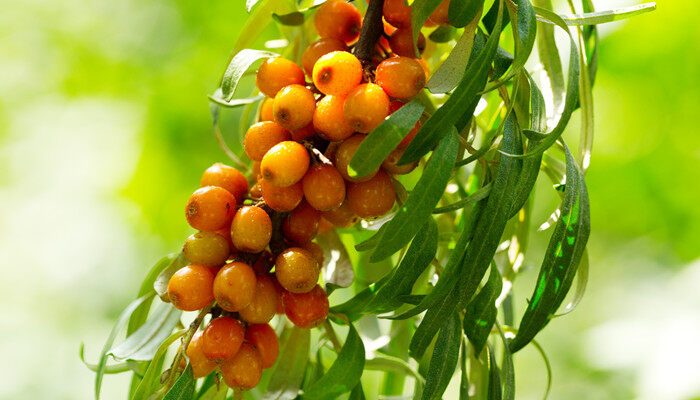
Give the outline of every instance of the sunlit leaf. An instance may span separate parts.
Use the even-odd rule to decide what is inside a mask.
[[[463,1],[454,1],[449,3],[448,14],[448,18],[451,25],[457,27],[463,27],[473,21],[478,16],[484,5],[484,0],[467,0]]]
[[[310,339],[310,331],[307,329],[302,329],[297,327],[293,327],[279,354],[278,358],[271,372],[271,377],[265,393],[262,399],[269,400],[291,400],[297,398],[302,384],[309,357]]]
[[[260,60],[278,56],[278,54],[266,51],[250,49],[243,49],[234,56],[226,70],[223,76],[221,84],[222,97],[225,102],[231,101],[237,86],[241,78],[246,71],[248,71],[255,62]]]
[[[438,335],[430,362],[429,370],[427,374],[425,386],[422,393],[421,400],[431,400],[440,399],[445,391],[455,371],[459,357],[461,341],[461,331],[459,314],[455,312],[448,320]]]
[[[163,400],[190,400],[193,398],[195,390],[195,383],[193,375],[192,367],[188,364],[184,371],[166,394]]]
[[[187,259],[181,251],[170,263],[167,268],[163,269],[158,275],[153,284],[156,294],[165,302],[169,302],[168,289],[168,284],[173,274],[180,269],[188,264]]]
[[[151,391],[155,385],[160,384],[159,378],[160,378],[162,363],[168,349],[176,340],[183,336],[186,332],[185,330],[181,330],[174,333],[161,343],[142,378],[132,396],[130,400],[145,400],[151,393]]]
[[[433,73],[426,84],[426,88],[432,93],[447,93],[455,88],[463,77],[474,50],[477,48],[482,48],[482,46],[475,46],[475,38],[480,39],[485,42],[484,36],[479,31],[476,35],[473,33],[479,23],[477,19],[467,26],[449,55]]]
[[[122,360],[128,359],[140,361],[151,360],[161,342],[168,337],[180,319],[182,312],[178,310],[170,304],[162,304],[151,316],[149,320],[136,331],[127,337],[125,341],[109,350],[108,354],[112,355],[115,359]]]
[[[354,279],[354,273],[353,266],[348,253],[343,243],[335,229],[317,236],[317,241],[324,251],[324,282],[342,287],[347,287],[351,285]]]
[[[501,292],[502,286],[502,279],[497,267],[492,263],[489,277],[486,283],[475,297],[467,304],[463,324],[463,328],[477,355],[481,352],[492,329],[498,313],[495,302]]]

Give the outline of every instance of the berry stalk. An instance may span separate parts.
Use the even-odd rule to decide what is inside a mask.
[[[362,27],[359,39],[353,51],[355,56],[364,63],[368,63],[371,58],[373,50],[383,32],[382,12],[383,8],[384,0],[370,0],[368,6],[366,13],[363,20]]]

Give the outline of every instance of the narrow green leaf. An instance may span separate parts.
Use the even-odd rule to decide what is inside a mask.
[[[283,25],[292,26],[297,26],[302,25],[309,16],[312,15],[316,8],[317,8],[322,4],[316,4],[316,5],[300,10],[285,14],[281,14],[273,13],[272,16],[276,21]]]
[[[595,25],[617,21],[625,19],[656,10],[656,2],[648,2],[648,3],[602,11],[579,14],[568,15],[564,14],[559,14],[560,18],[569,26],[574,26]],[[551,24],[557,24],[546,16],[542,16],[538,15],[538,20]]]
[[[152,387],[156,384],[160,384],[159,378],[160,378],[163,359],[166,354],[168,349],[174,342],[185,334],[187,331],[183,329],[174,333],[161,343],[153,358],[150,362],[147,369],[133,394],[130,400],[145,400],[150,396]]]
[[[555,39],[554,26],[538,21],[538,35],[536,35],[536,39],[539,59],[549,79],[553,97],[554,110],[562,110],[565,93],[565,83],[563,69],[559,51]],[[533,0],[535,6],[545,9],[553,9],[552,0]],[[546,129],[546,125],[537,130],[541,132]]]
[[[168,337],[180,319],[182,312],[178,310],[170,304],[161,304],[148,321],[132,334],[128,336],[125,341],[109,350],[108,354],[113,356],[116,360],[124,360],[128,359],[138,361],[151,360],[161,342]]]
[[[545,400],[547,399],[551,389],[552,379],[552,370],[551,365],[549,359],[541,345],[537,341],[533,339],[531,342],[542,358],[545,365],[546,370],[547,374],[547,382],[544,393],[543,398]]]
[[[284,0],[250,0],[258,3],[255,8],[250,15],[241,29],[242,34],[239,34],[232,50],[233,56],[242,50],[251,46],[260,36],[266,28],[268,28],[272,20],[271,16],[273,12],[293,12],[292,3]]]
[[[348,398],[348,400],[364,400],[366,399],[363,388],[361,383],[360,381],[353,389],[350,394]]]
[[[448,14],[448,18],[451,25],[460,28],[465,26],[474,20],[478,16],[484,5],[484,0],[467,0],[463,1],[455,1],[449,3]]]
[[[504,65],[499,67],[494,61],[495,66],[494,77],[500,77],[508,67],[512,66],[509,73],[497,81],[487,86],[486,91],[490,90],[504,83],[523,70],[525,64],[531,53],[535,43],[537,26],[535,12],[529,0],[516,0],[518,10],[514,11],[511,8],[507,8],[512,27],[518,28],[513,30],[515,46],[515,56],[512,56],[504,50],[499,48],[496,59],[505,56],[506,60],[502,61]]]
[[[444,43],[448,42],[454,38],[456,31],[455,27],[447,26],[440,26],[432,32],[430,34],[428,37],[431,41],[438,43]]]
[[[382,372],[393,371],[408,375],[409,375],[421,385],[425,384],[425,380],[421,374],[417,371],[407,362],[399,358],[387,355],[376,354],[374,358],[366,360],[365,365],[366,370],[384,371]]]
[[[503,354],[502,370],[503,390],[503,396],[504,400],[515,400],[515,377],[514,366],[512,358],[512,354],[509,349],[507,340],[501,327],[496,319],[495,324],[504,347]]]
[[[426,86],[431,93],[447,93],[455,88],[463,77],[471,57],[476,47],[475,42],[476,37],[482,38],[485,41],[483,34],[477,35],[473,33],[478,25],[478,18],[467,26],[454,47],[448,56],[429,78]]]
[[[207,388],[207,390],[203,393],[202,393],[198,400],[225,400],[227,396],[229,389],[225,384],[220,384],[218,385],[214,384]]]
[[[273,367],[270,380],[263,398],[265,400],[291,400],[297,398],[299,391],[303,382],[304,374],[309,357],[310,339],[310,330],[293,327],[291,330],[284,346],[280,352],[276,363]]]
[[[226,70],[222,79],[221,87],[223,100],[227,102],[232,100],[235,90],[242,76],[255,62],[260,60],[278,56],[278,54],[270,52],[251,49],[243,49],[234,56]]]
[[[221,98],[222,93],[220,88],[218,88],[213,95],[209,95],[208,98],[212,102],[224,107],[231,108],[235,108],[257,102],[263,99],[265,96],[256,96],[247,98],[239,99],[235,99],[227,101]]]
[[[246,0],[246,10],[249,14],[253,8],[254,8],[256,4],[260,2],[260,0]]]
[[[497,267],[492,263],[489,277],[486,283],[476,296],[469,302],[466,308],[463,324],[463,328],[467,337],[473,346],[477,356],[485,346],[487,339],[496,320],[498,312],[495,303],[501,292],[502,288],[502,279]]]
[[[367,305],[373,298],[376,292],[388,282],[392,275],[388,274],[378,281],[369,285],[369,286],[358,293],[346,302],[331,307],[329,312],[334,313],[343,314],[352,322],[358,319],[363,315],[363,311]],[[336,321],[340,323],[343,321]]]
[[[489,343],[488,345],[489,367],[487,400],[502,400],[501,382],[500,377],[500,372],[495,358],[493,346]]]
[[[153,292],[154,288],[153,287],[155,281],[162,271],[170,265],[177,257],[179,253],[172,253],[160,259],[149,271],[142,283],[137,296],[140,297]],[[131,335],[135,331],[146,322],[151,306],[153,300],[149,300],[142,304],[132,313],[127,329],[127,336]]]
[[[456,202],[446,206],[440,207],[434,209],[433,214],[438,214],[450,212],[458,210],[484,199],[484,198],[488,197],[492,187],[492,183],[489,183],[472,194]]]
[[[194,397],[195,389],[195,383],[193,375],[192,367],[188,364],[185,370],[178,378],[171,388],[166,394],[163,400],[190,400]]]
[[[421,400],[432,400],[441,399],[455,371],[459,357],[461,342],[461,332],[459,314],[455,312],[449,319],[441,330],[436,342],[431,359],[424,389],[422,393]]]
[[[588,282],[589,266],[588,254],[587,249],[584,252],[576,275],[577,283],[576,289],[570,301],[564,309],[553,316],[554,317],[560,317],[568,314],[576,308],[582,299]]]
[[[419,119],[423,112],[424,108],[419,99],[415,99],[401,107],[378,126],[363,140],[350,161],[348,168],[348,172],[351,177],[361,177],[367,175],[380,167],[382,163],[399,144],[414,126]]]
[[[116,374],[126,372],[132,370],[127,362],[118,363],[106,366],[103,369],[103,374]],[[93,364],[86,361],[84,357],[84,343],[81,343],[79,350],[79,358],[87,368],[94,372],[97,372],[99,368],[98,364]]]
[[[184,266],[188,265],[188,261],[181,251],[170,263],[167,267],[160,272],[153,283],[153,287],[157,295],[165,302],[169,302],[168,291],[168,283],[173,274]]]
[[[324,249],[324,282],[341,287],[349,287],[352,283],[354,279],[354,273],[353,266],[348,253],[343,243],[335,229],[319,235],[317,237],[318,244]]]
[[[326,399],[335,399],[342,394],[351,391],[360,381],[364,367],[365,359],[365,350],[361,339],[354,326],[349,325],[350,328],[345,342],[337,358],[323,377],[312,385],[304,394],[304,398],[309,400]]]
[[[469,389],[470,385],[469,382],[469,378],[467,374],[468,370],[467,363],[468,356],[467,351],[467,344],[464,340],[461,348],[460,369],[460,394],[459,396],[460,400],[469,400]]]
[[[415,45],[421,29],[428,19],[430,15],[443,0],[414,0],[411,6],[411,26],[413,34],[413,41],[416,54],[419,54]]]

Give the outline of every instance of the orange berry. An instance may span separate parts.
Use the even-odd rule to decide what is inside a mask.
[[[186,349],[186,353],[193,371],[193,375],[195,379],[209,375],[216,367],[216,363],[208,359],[204,354],[202,348],[202,331],[198,331],[193,336]]]
[[[310,252],[302,248],[296,247],[292,247],[284,251],[277,257],[275,265],[275,274],[278,281],[285,290],[296,293],[304,293],[310,291],[318,281],[320,271],[320,267],[317,261]]]
[[[433,11],[429,17],[429,21],[433,22],[435,24],[443,26],[450,26],[448,15],[450,0],[443,0],[437,8]]]
[[[325,96],[317,102],[313,118],[313,124],[315,128],[321,136],[330,141],[340,141],[345,139],[354,133],[354,129],[347,122],[343,113],[343,107],[345,100],[345,96]]]
[[[412,29],[410,27],[398,29],[389,37],[389,42],[392,52],[400,56],[411,57],[415,57],[415,53],[413,45],[413,40]],[[426,45],[425,36],[420,32],[417,39],[416,47],[418,48],[419,53],[422,53]]]
[[[341,206],[333,210],[324,212],[322,215],[323,219],[329,221],[333,226],[341,228],[348,228],[354,225],[358,222],[359,218],[350,208],[346,199],[341,205]]]
[[[335,38],[321,38],[321,39],[309,45],[302,55],[302,66],[308,76],[312,76],[314,65],[320,57],[334,51],[348,51],[348,47],[342,40]]]
[[[274,316],[277,310],[278,296],[277,292],[271,279],[265,275],[258,275],[255,293],[251,302],[248,306],[239,311],[240,317],[246,322],[254,324],[260,324],[269,322]]]
[[[274,98],[273,107],[273,114],[275,122],[288,130],[293,131],[302,128],[312,122],[316,102],[313,93],[307,88],[301,85],[295,84],[284,87],[280,90]]]
[[[221,369],[224,381],[228,386],[236,390],[246,391],[254,388],[259,382],[262,376],[262,359],[260,353],[252,343],[244,342],[241,346],[238,352],[232,359],[227,361],[222,364]]]
[[[355,41],[359,36],[362,24],[362,17],[360,11],[353,5],[341,0],[329,0],[319,7],[314,17],[314,24],[320,37],[325,38],[334,38],[339,39],[349,44]]]
[[[287,212],[296,208],[303,198],[303,190],[301,181],[295,184],[284,188],[279,188],[275,186],[267,181],[263,180],[260,183],[262,198],[269,207],[278,212]]]
[[[260,108],[259,121],[274,121],[273,114],[273,98],[266,97],[261,104]]]
[[[387,116],[389,112],[389,99],[387,95],[379,85],[372,83],[367,83],[358,86],[349,93],[346,98],[344,103],[343,112],[346,120],[354,130],[363,133],[369,133],[381,123]]]
[[[308,124],[304,127],[300,129],[293,131],[291,135],[292,140],[300,142],[308,138],[313,136],[316,132],[313,122]],[[315,110],[314,113],[315,116]]]
[[[262,197],[262,191],[261,186],[259,182],[257,182],[251,187],[250,192],[250,196],[255,199],[258,199]]]
[[[248,183],[244,175],[238,170],[222,163],[216,163],[206,169],[201,178],[200,182],[200,186],[215,186],[223,188],[229,191],[235,198],[239,202],[241,202],[248,192],[249,188]]]
[[[284,308],[282,300],[282,296],[285,291],[286,293],[286,291],[279,283],[274,273],[268,275],[273,282],[278,295],[278,302],[277,307],[276,314],[284,314]]]
[[[308,329],[315,327],[322,323],[327,317],[329,310],[329,304],[327,296],[325,292],[319,285],[315,285],[312,290],[306,293],[301,293],[283,292],[282,296],[285,312],[289,320],[298,327]]]
[[[171,302],[177,309],[185,311],[196,311],[206,306],[214,300],[213,290],[214,276],[209,268],[201,265],[192,264],[184,267],[175,272],[170,279],[168,285],[168,296]]]
[[[334,51],[319,58],[313,68],[313,82],[318,90],[327,95],[345,95],[362,82],[362,66],[359,60],[353,54],[343,51]]]
[[[249,127],[245,135],[244,142],[244,150],[250,159],[260,162],[268,150],[280,142],[290,140],[291,134],[284,128],[275,122],[269,121],[264,121],[255,124]]]
[[[257,71],[255,82],[259,90],[268,97],[274,98],[278,91],[286,86],[294,84],[305,85],[305,79],[303,70],[295,63],[287,59],[280,57],[266,59]]]
[[[305,201],[304,201],[288,215],[283,222],[282,229],[285,237],[295,243],[300,244],[310,241],[316,236],[320,221],[320,212],[312,207]]]
[[[226,238],[215,232],[197,232],[187,238],[184,244],[183,251],[187,259],[192,263],[209,267],[221,266],[226,262],[231,252],[229,244]]]
[[[376,174],[376,170],[362,177],[350,177],[348,170],[348,166],[357,149],[365,138],[367,136],[358,134],[359,135],[354,135],[342,142],[335,153],[335,165],[339,173],[349,182],[360,182],[369,180]]]
[[[268,273],[274,265],[274,258],[271,252],[267,251],[262,252],[258,258],[255,262],[252,267],[256,275],[260,275]]]
[[[334,229],[334,225],[325,218],[322,217],[320,221],[319,230],[318,229],[318,234],[322,234],[330,231]]]
[[[395,57],[385,60],[380,63],[376,70],[376,81],[388,95],[394,98],[406,99],[417,95],[425,85],[426,81],[426,76],[422,67],[416,60],[406,57]]]
[[[205,356],[209,359],[215,362],[220,362],[224,360],[233,358],[239,350],[243,341],[245,331],[240,322],[231,317],[220,317],[212,320],[205,329],[202,336],[202,349]]]
[[[228,264],[221,269],[214,280],[213,287],[213,293],[218,305],[223,309],[231,312],[240,311],[249,305],[253,299],[256,288],[256,277],[251,267],[247,264],[240,262],[234,262]]]
[[[395,201],[395,189],[390,176],[381,169],[371,180],[365,182],[351,183],[348,188],[347,197],[348,205],[355,214],[362,218],[368,219],[382,216],[391,210]]]
[[[245,334],[245,339],[256,347],[260,353],[262,361],[262,368],[265,369],[269,368],[274,365],[279,353],[279,342],[275,331],[266,323],[264,324],[254,324],[247,327]]]
[[[230,192],[223,188],[211,186],[207,186],[196,190],[188,200],[186,207],[186,218],[188,223],[194,228],[201,231],[216,231],[231,222],[236,205],[236,199]]]
[[[225,226],[215,231],[214,232],[220,235],[225,238],[229,246],[229,248],[232,252],[234,250],[234,246],[231,237],[231,233],[230,224],[226,224]]]
[[[409,173],[413,171],[418,165],[418,161],[412,162],[413,163],[398,166],[396,165],[399,160],[405,151],[405,147],[398,147],[392,151],[382,163],[382,168],[387,172],[391,174],[398,175],[404,175]]]
[[[261,208],[254,206],[244,206],[237,211],[233,219],[231,226],[231,235],[235,248],[240,251],[251,253],[258,253],[264,250],[269,243],[272,233],[272,223],[268,214]]]
[[[317,210],[322,211],[327,211],[339,207],[345,199],[346,185],[342,176],[333,165],[325,164],[318,164],[309,168],[302,181],[305,198],[310,205]]]
[[[316,242],[309,241],[299,246],[311,253],[316,260],[318,262],[319,266],[323,266],[324,262],[324,254],[323,250]]]
[[[383,7],[383,15],[387,22],[393,26],[398,28],[409,27],[411,24],[411,7],[405,4],[405,0],[385,0]]]
[[[305,174],[309,166],[310,160],[308,152],[304,146],[294,141],[284,141],[274,146],[266,153],[261,162],[261,173],[264,180],[278,187],[288,187],[300,181]]]

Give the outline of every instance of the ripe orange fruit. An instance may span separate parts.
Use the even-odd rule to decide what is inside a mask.
[[[345,96],[330,95],[324,97],[317,102],[313,118],[313,122],[314,128],[318,131],[321,136],[330,141],[340,141],[349,137],[354,133],[354,129],[346,120],[343,112],[343,108],[345,101]]]
[[[348,206],[359,217],[367,219],[374,218],[384,215],[392,209],[395,201],[395,189],[390,176],[385,171],[381,170],[371,179],[364,182],[352,183],[348,186],[347,197]]]
[[[197,232],[186,239],[183,248],[184,255],[191,263],[211,267],[221,266],[226,262],[231,252],[229,244],[226,238],[215,232]]]
[[[257,282],[254,272],[250,266],[241,262],[233,262],[223,267],[215,277],[213,285],[213,294],[219,306],[226,311],[234,312],[239,311],[248,306],[251,302],[255,293]]]
[[[186,353],[193,371],[193,375],[195,379],[209,375],[216,367],[216,363],[208,359],[204,354],[202,348],[202,331],[198,331],[193,336],[186,349]]]
[[[259,90],[269,98],[274,98],[279,90],[286,86],[294,84],[305,85],[304,71],[297,64],[287,59],[280,57],[274,58],[270,58],[264,61],[257,71],[255,82]]]
[[[310,252],[302,248],[297,247],[293,247],[284,251],[277,257],[275,267],[275,274],[278,281],[285,290],[296,293],[304,293],[310,291],[316,284],[318,280],[320,271],[320,267],[317,261]]]
[[[321,38],[321,39],[309,45],[302,55],[302,66],[308,76],[312,76],[314,65],[319,58],[324,55],[334,51],[348,51],[348,47],[342,40],[335,38]]]
[[[375,74],[377,84],[381,86],[388,95],[394,98],[404,99],[412,97],[418,94],[425,85],[426,81],[426,76],[422,66],[414,59],[400,56],[387,59],[381,62],[377,68]]]
[[[307,88],[301,85],[295,84],[283,87],[277,94],[274,99],[273,106],[273,116],[276,123],[291,131],[300,129],[312,122],[316,103],[313,93]]]
[[[326,220],[336,227],[343,228],[348,228],[354,225],[359,221],[359,217],[351,210],[346,199],[341,205],[341,206],[333,210],[327,211],[322,214],[324,220]]]
[[[348,170],[348,166],[356,151],[366,136],[359,134],[358,135],[354,135],[342,142],[335,152],[335,165],[338,171],[343,177],[346,180],[350,182],[357,182],[366,181],[372,178],[376,174],[376,170],[362,177],[351,177]]]
[[[317,210],[322,211],[327,211],[339,207],[345,199],[346,189],[346,185],[342,176],[333,165],[325,164],[318,164],[309,168],[302,181],[305,198],[310,205]]]
[[[282,188],[277,187],[267,181],[263,180],[259,182],[263,199],[268,206],[274,210],[280,212],[287,212],[296,208],[303,198],[303,192],[302,183],[300,182],[290,186]]]
[[[355,41],[359,36],[362,24],[362,17],[358,9],[353,5],[341,0],[329,0],[321,5],[316,12],[314,19],[314,24],[319,35],[323,38],[334,38],[339,39],[349,44]]]
[[[379,85],[372,83],[367,83],[358,86],[347,95],[343,108],[344,117],[347,122],[355,131],[363,133],[369,133],[381,123],[387,116],[389,112],[389,99],[387,95]]]
[[[285,238],[297,244],[303,244],[313,239],[317,233],[320,221],[320,212],[309,205],[307,201],[303,201],[283,220],[282,228]]]
[[[187,222],[195,229],[203,231],[216,231],[231,222],[236,205],[236,198],[228,191],[220,187],[208,186],[197,189],[188,200],[185,211]]]
[[[286,291],[282,294],[285,312],[289,320],[297,326],[301,328],[309,329],[319,325],[326,319],[329,309],[329,304],[327,296],[325,292],[319,285],[315,285],[309,292],[303,293],[294,293]]]
[[[261,162],[261,171],[264,181],[268,182],[277,187],[288,187],[300,181],[305,174],[309,166],[310,160],[308,152],[304,146],[294,141],[284,141],[274,146],[266,153]]]
[[[240,251],[251,253],[258,253],[264,250],[269,243],[272,233],[272,223],[268,214],[261,208],[254,206],[242,206],[236,213],[231,224],[231,235],[235,248]]]
[[[236,390],[242,390],[244,391],[252,389],[258,384],[262,376],[262,359],[260,353],[252,343],[244,342],[241,346],[237,354],[231,359],[223,363],[221,367],[221,371],[226,385]]]
[[[265,369],[269,368],[274,365],[279,353],[279,342],[275,331],[266,323],[264,324],[253,324],[248,326],[245,333],[245,339],[256,347],[260,353],[262,362],[262,368]]]
[[[256,161],[261,161],[264,156],[270,148],[279,143],[291,139],[291,134],[284,128],[278,124],[272,121],[264,121],[255,124],[249,127],[245,135],[244,142],[244,150],[250,159]]]
[[[233,318],[229,317],[219,317],[212,320],[204,330],[202,336],[202,350],[205,356],[210,360],[216,362],[220,362],[224,360],[233,358],[239,350],[244,338],[245,331],[240,322]]]
[[[240,317],[245,321],[252,324],[260,324],[269,322],[274,316],[277,310],[278,296],[277,292],[271,279],[264,275],[258,275],[255,292],[252,300],[248,306],[239,311]]]
[[[413,44],[413,36],[411,27],[398,29],[389,37],[389,42],[392,52],[400,56],[411,57],[415,57],[415,52]],[[419,53],[422,53],[425,48],[426,44],[425,38],[423,34],[419,33],[416,44]]]
[[[238,202],[242,202],[248,192],[249,188],[248,183],[244,175],[238,170],[222,163],[216,163],[206,169],[201,178],[200,183],[200,187],[215,186],[223,188],[230,192]]]
[[[353,54],[343,51],[334,51],[319,58],[313,68],[313,82],[318,90],[327,95],[345,95],[362,82],[362,66],[359,60]]]
[[[383,7],[383,15],[387,22],[393,26],[398,28],[409,27],[411,24],[411,8],[405,4],[405,0],[385,0]]]
[[[175,272],[170,279],[168,285],[168,296],[171,302],[177,309],[185,311],[195,311],[205,307],[214,300],[213,290],[214,276],[209,268],[201,265],[192,264],[184,267]]]

